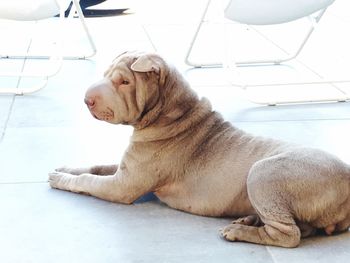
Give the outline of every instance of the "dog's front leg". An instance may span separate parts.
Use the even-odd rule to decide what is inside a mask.
[[[49,174],[49,182],[51,187],[54,188],[78,193],[82,193],[97,197],[104,200],[127,204],[131,203],[144,194],[150,191],[151,184],[143,182],[140,185],[140,180],[132,176],[124,176],[122,170],[118,170],[115,175],[105,176],[101,176],[85,173],[78,176],[61,172],[53,172]]]
[[[111,175],[115,174],[118,168],[118,165],[94,165],[96,166],[86,167],[73,168],[69,167],[62,167],[55,169],[56,172],[60,172],[67,173],[75,175],[80,175],[86,173],[98,175]]]

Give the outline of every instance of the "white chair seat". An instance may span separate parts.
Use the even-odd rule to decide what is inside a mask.
[[[31,72],[0,72],[0,76],[21,77],[27,77],[39,79],[43,79],[40,85],[36,85],[30,88],[0,88],[0,94],[26,94],[35,92],[41,89],[46,85],[48,78],[57,74],[61,67],[63,59],[86,59],[96,54],[96,47],[85,22],[83,13],[79,4],[79,0],[0,0],[0,19],[5,19],[23,21],[35,21],[53,17],[59,14],[59,18],[53,20],[59,20],[59,28],[53,28],[56,38],[48,54],[33,54],[26,52],[22,55],[13,55],[4,53],[0,53],[0,59],[37,59],[48,60],[50,65],[43,68],[38,72],[33,73]],[[65,11],[72,1],[72,9],[76,11],[91,48],[91,53],[87,54],[64,56],[63,53],[64,49],[63,45],[63,36],[62,32],[66,29],[64,19],[65,21]],[[73,16],[70,16],[66,19],[73,19]],[[20,22],[24,24],[28,22]]]
[[[44,19],[55,16],[55,15],[59,14],[60,10],[60,4],[65,4],[66,8],[71,0],[11,0],[9,1],[0,1],[0,18],[7,19],[25,21],[32,21]]]
[[[267,25],[284,23],[298,19],[309,15],[317,11],[325,8],[334,2],[336,0],[231,0],[225,10],[225,17],[231,20],[242,23],[252,25]]]

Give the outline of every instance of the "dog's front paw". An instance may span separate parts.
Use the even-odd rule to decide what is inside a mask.
[[[53,188],[62,189],[61,182],[64,175],[64,173],[56,171],[54,172],[49,173],[49,177],[48,181],[51,187]]]

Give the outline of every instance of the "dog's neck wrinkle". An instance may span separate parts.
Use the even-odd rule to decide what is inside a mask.
[[[150,107],[145,109],[140,115],[136,122],[132,124],[135,130],[140,130],[144,129],[149,126],[157,120],[161,111],[162,103],[158,97],[158,100]]]
[[[170,83],[175,81],[171,80],[173,79],[168,77],[169,73],[170,72],[164,72],[162,73],[166,75],[164,77],[160,77],[159,82],[159,95],[157,99],[152,103],[146,103],[145,107],[144,108],[141,112],[139,117],[138,118],[135,122],[131,124],[134,128],[136,130],[140,130],[144,129],[148,127],[158,120],[163,109],[164,103],[164,96],[162,96],[164,90],[166,86],[170,87],[176,83]]]
[[[141,130],[152,127],[166,127],[185,117],[188,113],[199,101],[197,96],[190,88],[188,83],[183,78],[179,72],[175,69],[170,69],[163,81],[163,84],[159,88],[160,93],[158,98],[151,108],[146,109],[140,116],[137,122],[133,124],[135,130]]]
[[[134,125],[134,134],[132,139],[135,141],[155,141],[168,139],[172,138],[199,123],[212,112],[211,105],[207,99],[200,100],[196,94],[190,87],[188,83],[177,70],[176,68],[170,67],[164,80],[164,85],[159,86],[160,93],[158,101],[153,109],[149,111],[146,115],[154,117],[153,119],[149,119],[147,125]]]
[[[153,124],[160,127],[162,126],[166,126],[170,125],[175,122],[185,118],[192,109],[195,108],[199,101],[198,97],[192,93],[187,85],[188,84],[176,79],[172,83],[168,83],[166,91],[162,94],[162,98],[163,102],[162,109],[157,119]]]
[[[150,125],[143,129],[135,129],[132,137],[132,141],[156,141],[170,139],[191,128],[199,123],[209,115],[212,113],[210,105],[206,99],[201,99],[193,109],[188,111],[180,117],[175,120],[166,120],[167,123],[160,121],[161,125],[157,125],[158,121]],[[162,120],[161,116],[158,120]]]

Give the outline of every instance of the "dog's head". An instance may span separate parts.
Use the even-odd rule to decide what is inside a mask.
[[[110,123],[117,124],[121,123],[135,125],[149,110],[154,108],[159,101],[160,93],[160,88],[164,85],[165,79],[169,71],[166,63],[159,55],[151,53],[145,53],[127,52],[118,56],[104,74],[104,78],[100,81],[92,85],[87,91],[84,100],[92,115],[96,118]]]

